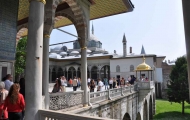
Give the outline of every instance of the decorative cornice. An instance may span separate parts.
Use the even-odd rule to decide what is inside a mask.
[[[44,4],[46,4],[46,0],[29,0],[29,2],[33,1],[42,2]]]
[[[50,35],[48,34],[44,34],[44,38],[50,38]]]

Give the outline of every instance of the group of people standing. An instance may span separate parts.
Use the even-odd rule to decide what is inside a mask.
[[[25,93],[25,82],[24,78],[21,78],[19,83],[13,83],[12,79],[12,75],[8,74],[9,75],[5,75],[7,76],[3,78],[3,82],[0,82],[0,119],[5,120],[23,120],[24,118],[25,100],[24,101]]]
[[[75,79],[71,79],[71,77],[68,82],[65,77],[66,76],[60,76],[60,78],[57,78],[55,82],[55,84],[53,88],[52,93],[61,92],[66,92],[66,87],[73,87],[73,91],[76,91],[79,86],[80,88],[81,84],[81,79],[76,77],[73,78]]]
[[[123,76],[121,79],[119,78],[116,79],[115,77],[111,78],[109,80],[106,78],[102,79],[104,80],[98,79],[97,82],[97,91],[101,91],[103,90],[102,86],[103,88],[105,85],[105,90],[116,88],[123,87],[127,85],[133,85],[136,79],[135,77],[128,77],[128,79],[124,79]],[[94,79],[89,78],[87,79],[88,83],[88,87],[90,90],[90,92],[94,92],[94,91],[96,87],[96,83]]]

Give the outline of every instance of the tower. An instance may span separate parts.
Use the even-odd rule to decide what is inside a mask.
[[[127,48],[126,50],[127,46],[127,42],[126,39],[125,34],[124,34],[122,42],[123,44],[123,56],[124,58],[127,54]]]
[[[141,53],[142,54],[146,54],[145,51],[144,46],[142,44]]]

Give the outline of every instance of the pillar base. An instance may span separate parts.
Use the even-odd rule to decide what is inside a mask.
[[[83,107],[88,107],[88,104],[83,104]]]

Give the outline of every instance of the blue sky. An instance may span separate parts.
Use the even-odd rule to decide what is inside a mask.
[[[175,59],[180,56],[186,54],[185,42],[183,22],[183,18],[181,0],[131,0],[135,7],[133,12],[112,16],[104,18],[93,20],[94,29],[94,33],[97,38],[103,43],[103,48],[111,53],[116,50],[118,54],[122,54],[122,42],[123,34],[125,34],[127,41],[127,51],[129,52],[130,45],[133,49],[133,53],[139,54],[141,50],[142,45],[143,45],[147,54],[154,54],[166,56],[166,58],[171,60]],[[50,44],[69,41],[77,39],[76,38],[61,32],[57,30],[53,30],[51,34]],[[75,27],[72,25],[60,28],[64,30],[77,35]],[[72,48],[72,43],[68,43],[70,44],[65,44],[68,48]],[[92,25],[92,21],[91,22]]]

